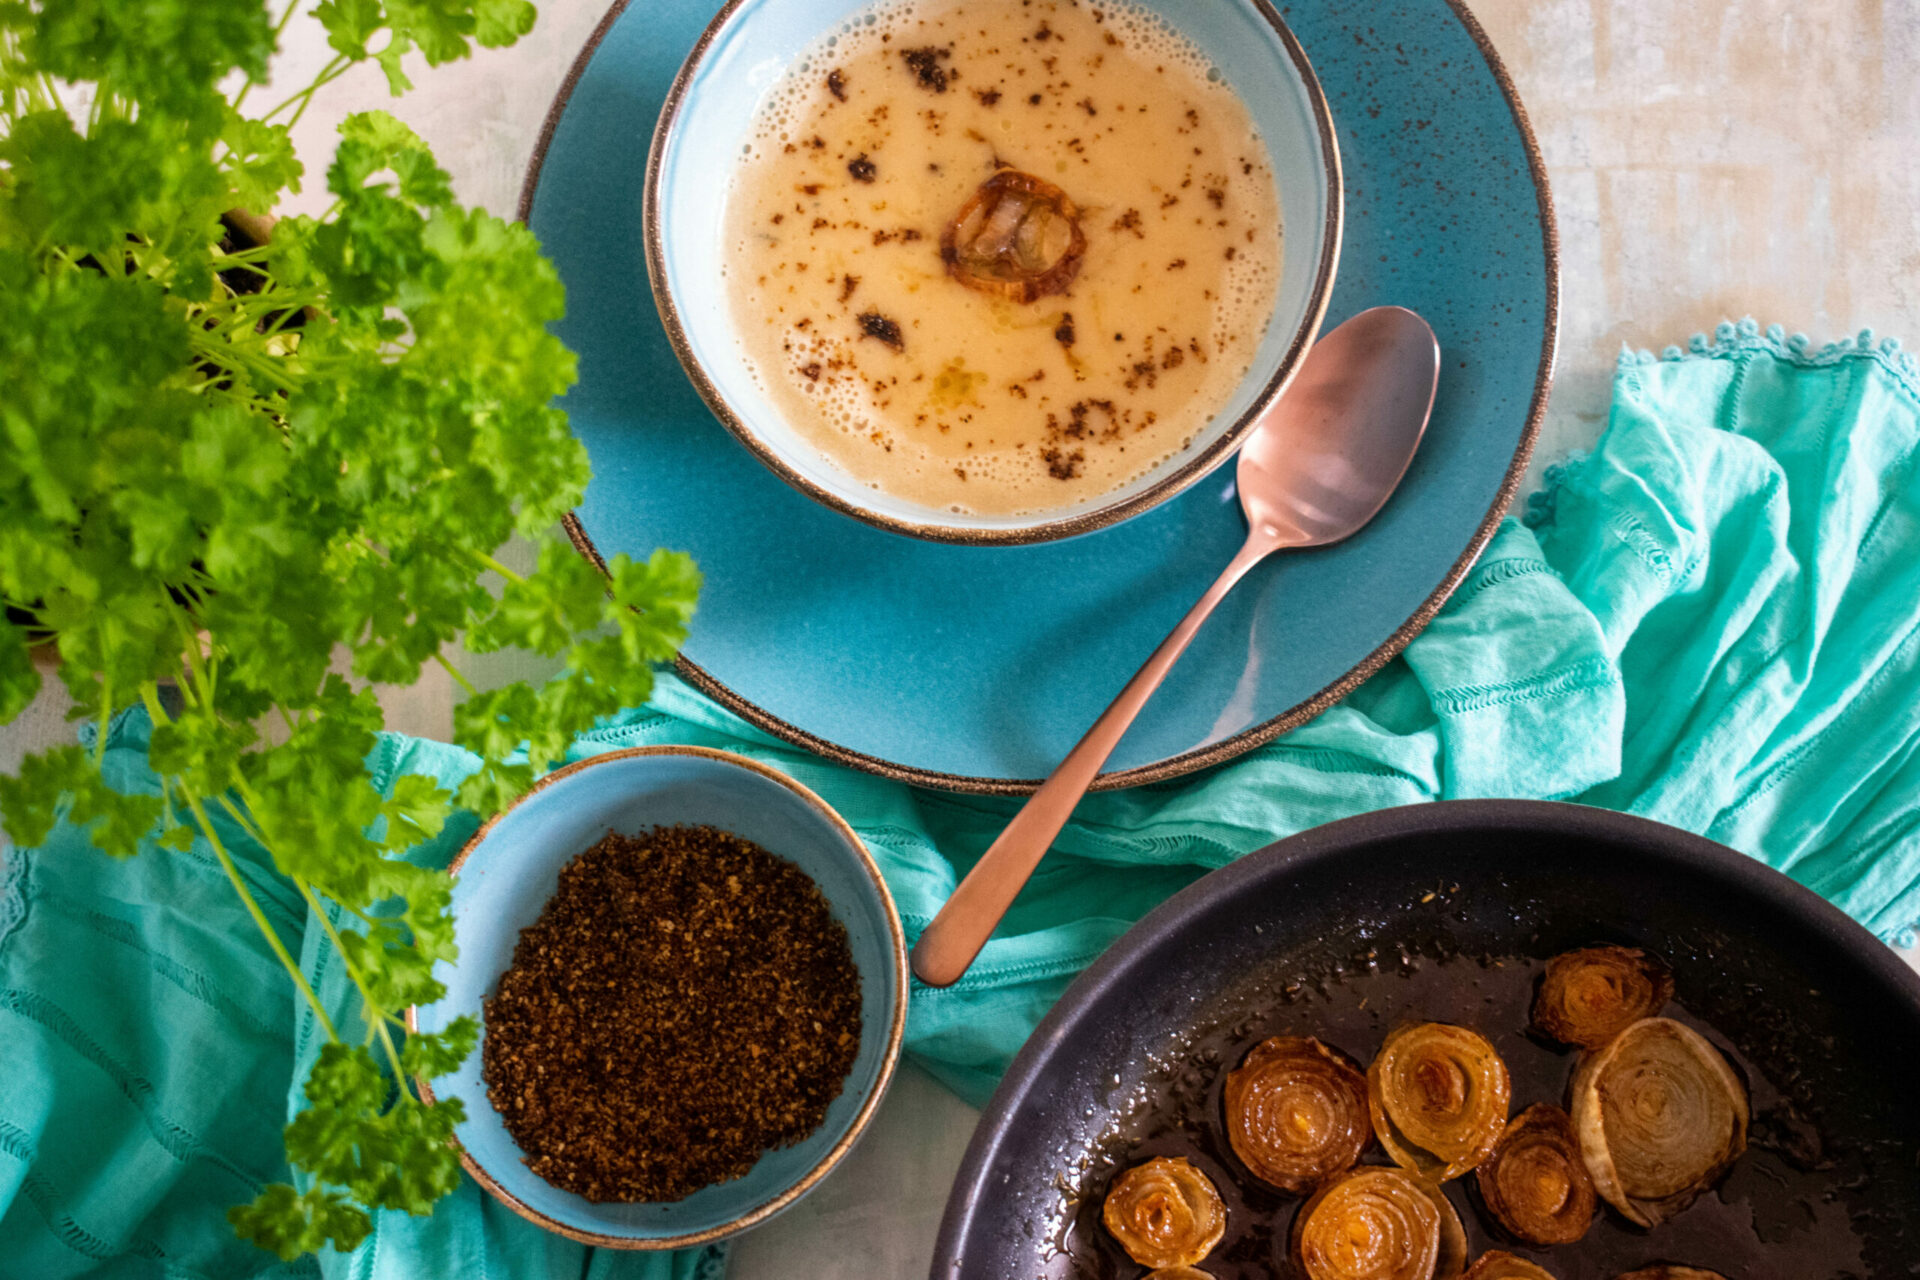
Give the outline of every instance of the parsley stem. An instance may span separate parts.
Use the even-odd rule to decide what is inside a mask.
[[[434,659],[469,696],[477,696],[479,691],[464,674],[447,659],[443,653],[435,652]]]
[[[182,684],[182,692],[191,705],[210,709],[211,688],[201,666],[201,651],[198,635],[191,626],[186,613],[173,599],[171,593],[163,591],[163,598],[181,636],[186,659],[185,672],[187,678]]]
[[[472,553],[481,564],[495,572],[510,582],[517,584],[527,581],[524,576],[508,567],[491,555],[474,549]]]
[[[218,802],[244,833],[265,847],[270,844],[256,825],[246,816],[245,812],[237,806],[227,797],[223,795],[217,798]]]
[[[246,908],[276,956],[291,976],[331,1041],[340,1040],[334,1024],[300,968],[290,955],[242,878],[236,865],[220,841],[199,797],[181,779],[179,788],[197,823]]]
[[[272,30],[271,39],[276,52],[278,49],[279,41],[289,22],[300,8],[301,0],[291,0]],[[250,78],[240,88],[233,98],[232,105],[236,111],[242,106],[248,95],[257,82]]]
[[[273,29],[273,35],[276,42],[300,7],[301,0],[290,0],[286,8]]]
[[[108,726],[112,716],[113,706],[110,672],[103,672],[101,684],[101,708],[96,726],[94,746],[94,765],[96,770],[102,768],[108,735]]]
[[[408,1084],[408,1077],[402,1066],[396,1046],[384,1017],[373,1022],[385,1048],[386,1054],[394,1072],[396,1086],[402,1093],[410,1098],[414,1096]]]
[[[345,55],[338,55],[326,65],[311,84],[266,112],[260,119],[264,121],[270,121],[285,109],[298,103],[299,107],[286,123],[289,129],[295,124],[317,91],[345,72],[353,64]]]
[[[398,1086],[404,1091],[406,1087],[406,1075],[401,1066],[397,1051],[385,1024],[386,1010],[371,997],[360,972],[353,964],[338,932],[319,899],[305,880],[296,876],[293,882],[322,926],[341,960],[342,967],[360,995],[371,1025],[377,1027]]]
[[[294,302],[286,304],[280,314],[274,316],[260,333],[263,339],[271,339],[295,319],[305,315],[309,304]]]
[[[404,1088],[405,1077],[394,1045],[384,1023],[393,1016],[371,996],[363,976],[353,963],[330,916],[309,881],[302,876],[292,875],[290,879],[320,923],[340,958],[342,966],[361,998],[366,1018],[370,1025],[369,1041],[375,1028],[382,1039],[397,1082]],[[238,824],[264,846],[267,840],[230,800],[222,796],[219,801]],[[329,899],[370,925],[376,923],[369,915],[347,903]],[[235,781],[237,787],[251,805],[256,799],[250,786],[242,776]]]
[[[173,779],[202,833],[215,853],[229,879],[270,947],[291,976],[331,1040],[339,1039],[328,1014],[245,884],[230,856],[219,839],[199,798],[182,779]],[[159,701],[156,686],[150,682],[141,690],[150,714],[158,724],[170,723]],[[219,800],[246,833],[264,846],[265,842],[254,825],[246,820],[225,796]],[[168,791],[168,778],[162,777],[163,795]]]

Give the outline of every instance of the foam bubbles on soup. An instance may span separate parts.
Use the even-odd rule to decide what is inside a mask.
[[[849,20],[801,57],[763,104],[727,197],[730,303],[750,368],[772,403],[811,446],[866,486],[930,509],[990,516],[1031,515],[1072,507],[1121,488],[1187,448],[1225,404],[1250,367],[1273,307],[1283,255],[1279,205],[1270,158],[1245,108],[1206,57],[1157,16],[1130,5],[1041,0],[889,0]],[[996,280],[966,282],[966,250],[994,257]],[[960,219],[990,181],[1007,173],[966,225]],[[1017,284],[1030,256],[1038,284]],[[1061,260],[1070,228],[1079,251]],[[1004,205],[998,187],[1025,194]]]

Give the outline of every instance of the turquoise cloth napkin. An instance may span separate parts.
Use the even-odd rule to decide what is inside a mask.
[[[1866,335],[1819,350],[1746,322],[1655,357],[1623,354],[1609,427],[1590,457],[1557,469],[1522,521],[1508,521],[1444,610],[1398,661],[1325,716],[1227,766],[1179,782],[1090,797],[971,974],[949,991],[914,990],[908,1051],[965,1095],[979,1101],[1068,980],[1145,910],[1191,880],[1281,835],[1367,809],[1466,796],[1557,797],[1626,809],[1705,833],[1788,871],[1891,940],[1920,918],[1920,381],[1909,358]],[[284,1265],[231,1239],[222,1213],[283,1170],[278,1135],[318,1041],[313,1023],[205,850],[109,861],[64,827],[40,850],[9,855],[0,885],[0,1277],[340,1277],[385,1280],[431,1276],[697,1280],[723,1268],[717,1249],[670,1256],[597,1253],[533,1229],[466,1182],[429,1220],[386,1213],[360,1250]],[[911,934],[920,930],[1018,802],[937,794],[846,771],[764,736],[668,678],[653,703],[579,739],[574,758],[645,742],[714,744],[775,764],[824,795],[859,830],[883,865]],[[244,874],[324,1000],[343,1011],[352,1003],[323,934],[241,831],[224,831]],[[473,761],[447,746],[389,735],[369,763],[382,787],[407,771],[455,782]],[[106,765],[119,787],[150,790],[144,717],[129,714],[111,726]],[[443,863],[474,829],[470,816],[410,857]]]

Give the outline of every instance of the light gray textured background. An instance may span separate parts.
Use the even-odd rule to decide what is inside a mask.
[[[1520,88],[1551,173],[1562,248],[1563,323],[1559,371],[1534,470],[1593,440],[1605,422],[1613,359],[1622,343],[1655,349],[1744,314],[1825,340],[1867,327],[1920,342],[1920,6],[1909,0],[1695,0],[1683,5],[1645,0],[1481,0],[1473,6]],[[974,1113],[910,1066],[902,1072],[872,1131],[850,1160],[794,1211],[738,1241],[734,1279],[874,1280],[924,1275],[946,1190],[973,1125]],[[509,215],[549,101],[603,9],[598,0],[547,0],[536,31],[516,47],[416,76],[418,88],[392,108],[430,141],[463,200]],[[315,212],[333,127],[350,111],[387,103],[379,72],[366,66],[328,86],[299,125],[298,142],[312,179],[296,209]],[[413,688],[385,696],[389,726],[412,734],[447,737],[455,691],[436,671]],[[51,690],[19,721],[0,732],[0,771],[14,768],[22,751],[68,739],[64,699]],[[297,22],[278,66],[284,83],[300,84],[330,56],[316,25]],[[538,672],[508,657],[465,667],[498,682]]]

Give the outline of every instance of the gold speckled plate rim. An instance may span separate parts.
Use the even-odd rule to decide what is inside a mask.
[[[892,896],[874,859],[856,832],[830,805],[802,783],[771,767],[731,752],[689,745],[651,745],[600,753],[544,775],[507,808],[483,823],[446,869],[456,877],[468,859],[501,820],[537,792],[597,764],[643,756],[699,757],[733,765],[782,785],[822,816],[855,852],[882,904],[888,927],[895,993],[880,1071],[848,1130],[802,1178],[776,1196],[730,1222],[701,1231],[665,1237],[641,1238],[608,1235],[572,1227],[532,1208],[505,1188],[460,1145],[460,1163],[479,1185],[513,1211],[546,1230],[584,1244],[624,1250],[669,1250],[708,1244],[753,1227],[784,1210],[819,1182],[847,1155],[869,1124],[888,1088],[902,1052],[909,991],[909,975],[903,927]],[[430,1104],[436,1099],[427,1079],[415,1077],[422,1099]],[[417,1031],[417,1007],[409,1006],[404,1017],[409,1034]]]
[[[1521,137],[1535,191],[1543,242],[1546,290],[1543,339],[1533,394],[1519,445],[1488,510],[1463,551],[1427,599],[1390,637],[1341,677],[1289,710],[1227,739],[1145,765],[1103,773],[1091,785],[1090,790],[1110,790],[1163,782],[1229,761],[1310,720],[1351,692],[1398,654],[1424,629],[1471,569],[1511,505],[1524,478],[1547,408],[1556,358],[1560,315],[1560,242],[1546,166],[1529,119],[1510,76],[1485,31],[1464,0],[1445,0],[1480,52],[1507,103]],[[850,749],[807,732],[746,700],[683,654],[676,659],[676,672],[709,698],[757,728],[836,763],[904,783],[959,793],[1016,795],[1034,792],[1043,779],[1008,779],[956,774],[910,767]],[[575,87],[608,30],[626,8],[629,0],[615,0],[562,82],[533,151],[522,187],[517,217],[528,223],[541,171],[550,143]],[[569,512],[561,522],[573,545],[604,572],[606,563],[574,512]]]

